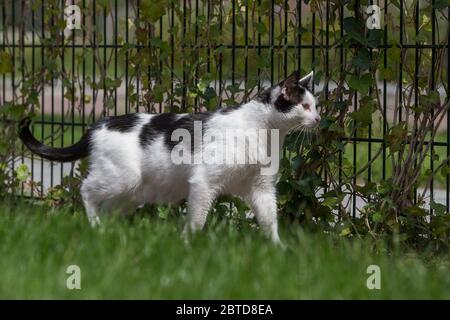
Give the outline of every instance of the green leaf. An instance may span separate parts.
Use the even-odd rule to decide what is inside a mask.
[[[155,103],[159,103],[163,102],[164,98],[164,92],[166,92],[166,88],[161,84],[157,83],[153,88],[152,92],[153,94],[153,100]]]
[[[367,42],[369,47],[374,48],[375,48],[381,45],[384,35],[384,30],[380,29],[370,29],[372,30],[368,30],[367,37]]]
[[[419,97],[419,101],[422,106],[428,109],[430,109],[439,105],[440,103],[440,95],[438,91],[431,91],[429,94],[425,95],[420,95]]]
[[[149,22],[152,23],[156,22],[165,14],[166,8],[168,4],[166,0],[143,0],[140,4],[141,13],[144,20]]]
[[[372,75],[367,73],[359,77],[355,75],[352,75],[348,82],[350,87],[355,90],[359,92],[363,95],[367,95],[369,90],[369,89],[373,83]]]
[[[165,206],[158,206],[157,209],[158,213],[158,217],[162,219],[167,219],[168,215],[169,217],[170,208]]]
[[[0,141],[0,155],[6,155],[8,150],[9,145],[5,142],[4,141]]]
[[[393,41],[392,40],[389,44],[392,46],[387,50],[387,56],[388,60],[393,62],[394,63],[399,63],[401,60],[401,50],[398,46],[397,42]]]
[[[304,164],[305,160],[304,159],[301,155],[296,155],[292,160],[292,168],[295,172],[296,171],[300,168],[300,166]]]
[[[266,34],[268,29],[267,29],[266,25],[262,22],[258,22],[260,23],[257,23],[255,27],[256,27],[257,32],[260,34]]]
[[[354,120],[360,125],[363,126],[367,126],[371,124],[372,122],[372,115],[375,110],[373,106],[370,104],[366,104],[356,111],[349,113],[349,117]]]
[[[436,201],[431,201],[430,205],[431,209],[433,209],[437,215],[441,215],[446,214],[447,211],[446,206],[440,203],[434,202]]]
[[[372,216],[372,220],[375,222],[381,222],[383,219],[383,217],[381,213],[379,212],[375,212]]]
[[[449,5],[450,7],[450,1],[448,0],[435,0],[434,3],[433,7],[436,9],[441,10],[447,8]]]
[[[390,80],[390,81],[394,80],[395,76],[395,70],[392,69],[394,68],[387,68],[381,67],[377,70],[379,70],[379,73],[380,79],[385,80]]]
[[[22,119],[25,112],[26,108],[24,105],[20,104],[13,104],[15,105],[11,105],[9,112],[10,115],[13,119],[18,120]]]
[[[391,152],[395,152],[400,150],[403,145],[402,141],[403,142],[407,134],[406,125],[405,127],[406,122],[400,122],[400,123],[390,129],[389,133],[386,135],[385,139],[389,148],[390,148]]]
[[[339,199],[334,197],[326,197],[321,204],[323,206],[330,207],[328,208],[332,209],[339,203]]]
[[[428,214],[427,210],[424,209],[417,206],[409,207],[407,211],[410,212],[408,213],[416,217],[422,217],[427,215]]]
[[[347,101],[338,101],[336,102],[335,103],[335,108],[340,111],[343,110],[345,110],[347,107],[348,106]]]
[[[0,51],[0,74],[3,74],[12,72],[13,68],[13,63],[11,55],[8,52],[4,51]]]
[[[354,40],[364,45],[367,45],[367,41],[364,36],[363,30],[361,26],[361,24],[356,21],[355,17],[348,17],[344,19],[344,30],[349,38]]]
[[[444,177],[448,177],[446,176],[450,174],[450,166],[448,164],[444,164],[444,166],[443,164],[440,170],[440,174]],[[444,161],[446,161],[445,159]]]
[[[16,169],[16,176],[18,180],[22,182],[26,180],[30,175],[30,173],[28,167],[24,164],[20,164]]]
[[[358,51],[357,55],[353,57],[352,61],[352,65],[361,69],[362,70],[366,70],[370,68],[371,64],[371,60],[368,51],[364,49]]]
[[[347,228],[342,229],[340,233],[340,236],[347,236],[351,234],[351,229],[347,227]]]

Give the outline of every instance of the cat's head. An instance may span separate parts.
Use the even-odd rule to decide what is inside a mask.
[[[301,78],[299,71],[295,71],[290,76],[283,80],[275,86],[266,91],[262,98],[266,104],[270,104],[271,111],[270,116],[272,121],[276,122],[279,127],[283,127],[288,130],[294,130],[309,129],[317,127],[321,119],[316,107],[316,100],[314,96],[309,90],[312,85],[313,76],[313,72]]]

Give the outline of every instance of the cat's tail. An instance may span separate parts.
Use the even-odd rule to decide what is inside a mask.
[[[62,148],[56,148],[50,147],[38,141],[32,134],[29,128],[29,124],[31,123],[31,118],[22,119],[19,125],[19,137],[29,150],[38,155],[49,160],[63,162],[70,162],[88,156],[90,149],[91,131],[89,130],[78,142],[71,146]]]

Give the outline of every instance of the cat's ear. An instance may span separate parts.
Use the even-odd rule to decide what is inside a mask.
[[[287,86],[295,84],[299,82],[300,80],[300,72],[298,71],[294,71],[286,78],[280,82],[280,86]]]
[[[312,70],[310,73],[299,80],[299,85],[303,87],[307,88],[309,87],[311,82],[312,82],[314,72]]]
[[[300,72],[298,71],[293,71],[288,77],[283,80],[278,84],[281,88],[281,94],[286,95],[286,89],[289,88],[294,88],[298,86],[300,79]]]

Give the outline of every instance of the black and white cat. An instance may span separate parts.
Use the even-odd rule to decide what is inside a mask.
[[[100,222],[98,213],[119,209],[124,213],[133,212],[137,206],[147,203],[178,203],[187,199],[188,209],[185,231],[199,230],[204,226],[208,212],[215,198],[224,194],[238,196],[248,203],[265,233],[275,242],[279,242],[277,222],[276,190],[277,170],[262,172],[268,165],[258,159],[266,159],[269,153],[278,155],[274,161],[278,164],[279,152],[287,132],[316,127],[320,120],[315,98],[308,89],[313,73],[301,78],[299,72],[294,72],[289,77],[265,91],[252,101],[236,107],[220,109],[211,113],[183,114],[152,114],[140,113],[104,118],[91,127],[78,143],[66,148],[51,148],[36,140],[29,130],[30,119],[23,120],[20,129],[20,138],[31,151],[49,160],[67,162],[89,156],[89,172],[81,187],[81,192],[88,218],[93,226]],[[199,160],[197,156],[208,154],[217,159],[234,160],[246,153],[245,162]],[[225,131],[245,132],[245,139],[229,139]],[[249,147],[249,141],[256,138],[257,146]],[[268,135],[273,139],[267,143]]]

